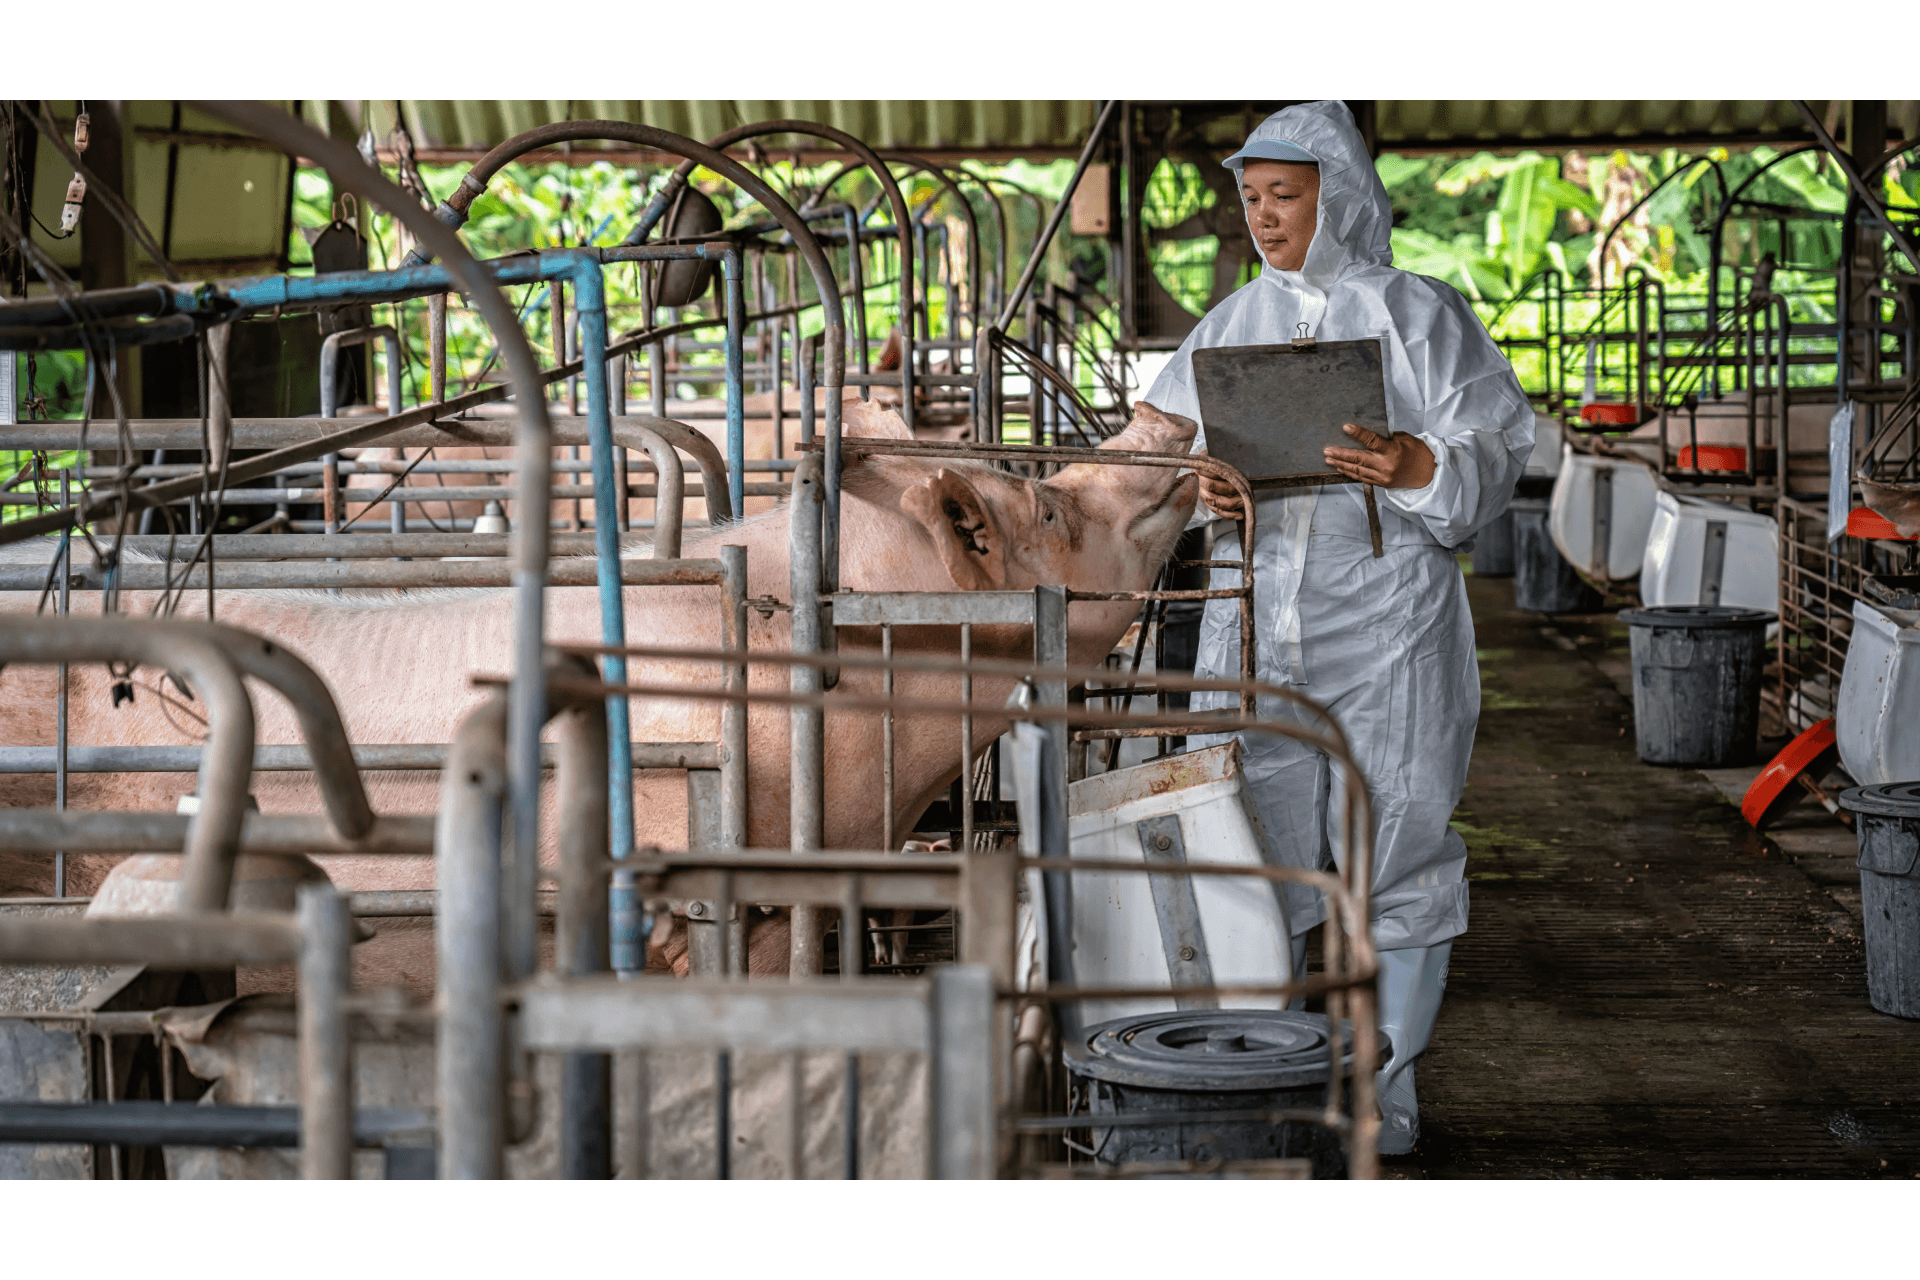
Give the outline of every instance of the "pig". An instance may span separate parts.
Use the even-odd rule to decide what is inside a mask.
[[[851,463],[843,476],[842,586],[859,591],[1019,590],[1055,583],[1086,592],[1148,589],[1195,506],[1197,478],[1177,467],[1073,465],[1041,481],[962,461],[879,456]],[[470,677],[510,670],[512,598],[506,590],[471,589],[365,593],[235,592],[219,597],[218,621],[272,637],[313,665],[332,687],[355,743],[449,742],[463,717],[487,694]],[[200,739],[200,710],[158,671],[139,671],[134,704],[113,709],[103,669],[89,665],[72,670],[71,741],[76,744],[189,744]],[[826,718],[826,847],[871,850],[882,838],[880,720],[873,713],[831,712]],[[896,721],[894,830],[903,831],[959,774],[953,718],[902,714]],[[755,847],[783,848],[789,843],[789,728],[782,708],[754,707],[749,712],[748,840]],[[626,589],[627,635],[648,643],[713,648],[722,642],[716,592],[710,587]],[[748,547],[749,596],[789,596],[787,508],[689,538],[684,555],[707,558],[727,543]],[[55,673],[47,667],[10,666],[0,673],[0,742],[52,743]],[[75,775],[69,792],[75,808],[167,810],[193,785],[188,775]],[[635,785],[638,842],[680,848],[686,843],[685,787],[679,773],[640,774]],[[719,704],[672,699],[635,699],[632,734],[641,741],[710,741],[718,737]],[[355,890],[430,888],[430,858],[333,856],[321,860],[337,886]],[[1136,605],[1122,601],[1074,606],[1069,660],[1088,665],[1104,657],[1136,616]],[[1184,455],[1194,439],[1196,424],[1142,403],[1127,429],[1102,447]],[[597,643],[601,627],[593,588],[561,588],[548,592],[548,635],[553,642]],[[378,813],[430,812],[437,803],[437,774],[366,774],[370,798]],[[305,774],[256,774],[253,792],[263,812],[317,812],[318,798]],[[718,686],[712,666],[635,659],[628,674],[634,683]],[[763,918],[751,939],[750,973],[784,971],[787,921]],[[1030,659],[1030,629],[980,626],[973,639],[977,658]],[[256,693],[259,743],[298,742],[293,714],[277,696]],[[0,887],[46,892],[46,856],[0,854]],[[856,401],[846,418],[849,436],[905,437],[899,417]],[[897,652],[957,653],[955,628],[899,628]],[[903,672],[895,679],[898,697],[951,700],[959,692],[956,678]],[[778,650],[789,645],[788,614],[749,612],[749,647]],[[50,777],[0,777],[0,804],[49,805]],[[70,892],[90,893],[115,860],[101,855],[70,858]],[[879,694],[880,673],[845,668],[839,687],[855,694]],[[1013,681],[976,679],[975,703],[1001,706]],[[973,727],[976,752],[1007,728],[1005,717],[978,716]],[[844,651],[878,651],[878,635],[848,628],[840,633]],[[785,688],[786,667],[752,666],[753,688]],[[404,986],[432,988],[422,960],[398,976]],[[129,594],[121,606],[132,615],[149,611],[152,600]],[[12,592],[0,607],[31,610],[34,596]],[[205,593],[188,593],[181,614],[203,614]]]

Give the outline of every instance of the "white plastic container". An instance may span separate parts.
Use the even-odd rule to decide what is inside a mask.
[[[1656,489],[1651,472],[1638,462],[1615,458],[1601,458],[1568,450],[1564,455],[1550,501],[1547,531],[1562,556],[1588,577],[1597,581],[1625,581],[1639,575],[1653,518]],[[1604,526],[1604,547],[1596,532]]]
[[[1291,974],[1290,931],[1278,883],[1237,876],[1162,877],[1161,896],[1189,891],[1199,924],[1198,935],[1162,933],[1168,904],[1158,902],[1149,876],[1076,873],[1073,878],[1074,978],[1081,985],[1171,986],[1185,946],[1194,950],[1184,963],[1206,963],[1216,984],[1286,982]],[[1160,859],[1183,856],[1187,861],[1262,866],[1258,810],[1245,790],[1238,742],[1233,742],[1090,777],[1069,786],[1069,827],[1072,857],[1143,862],[1141,821],[1170,818],[1178,822],[1177,848],[1158,853]],[[1173,999],[1093,1002],[1080,1006],[1082,1023],[1176,1009]],[[1036,959],[1046,953],[1039,932],[1023,921],[1022,935],[1033,939],[1025,953]],[[1232,1008],[1284,1008],[1278,998],[1231,1000]]]
[[[1638,583],[1641,597],[1648,608],[1681,605],[1722,605],[1778,612],[1778,531],[1772,518],[1720,503],[1658,491]]]
[[[1848,643],[1835,714],[1836,737],[1843,767],[1861,786],[1920,780],[1920,624],[1920,617],[1894,617],[1858,600],[1853,607],[1854,627]]]
[[[1534,447],[1524,467],[1523,474],[1530,477],[1552,477],[1558,474],[1564,447],[1561,424],[1552,416],[1536,413],[1536,427]]]

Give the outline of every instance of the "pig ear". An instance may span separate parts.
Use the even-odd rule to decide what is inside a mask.
[[[1100,447],[1120,450],[1185,454],[1191,446],[1199,425],[1193,420],[1177,414],[1164,413],[1149,403],[1143,401],[1135,403],[1133,415],[1128,425],[1121,433],[1102,442]]]
[[[842,401],[842,437],[890,439],[912,439],[911,434],[898,414],[890,409],[884,409],[868,400],[849,399]]]
[[[900,329],[895,327],[890,329],[888,338],[879,354],[875,367],[876,371],[883,372],[895,371],[900,367],[903,351]]]
[[[933,539],[956,586],[963,590],[986,590],[1001,586],[1005,580],[1005,547],[999,530],[989,516],[982,495],[962,474],[942,468],[936,475],[904,491],[901,501],[903,510],[920,521]]]

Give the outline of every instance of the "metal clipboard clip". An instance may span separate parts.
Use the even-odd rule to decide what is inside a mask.
[[[1296,352],[1303,353],[1312,353],[1317,346],[1317,341],[1308,331],[1309,327],[1307,322],[1297,322],[1296,329],[1296,335],[1290,344],[1291,348]]]

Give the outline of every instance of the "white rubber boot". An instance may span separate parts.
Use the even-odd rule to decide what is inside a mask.
[[[1380,968],[1378,983],[1380,1029],[1390,1041],[1392,1052],[1387,1066],[1378,1073],[1376,1085],[1383,1119],[1378,1151],[1385,1156],[1411,1153],[1419,1137],[1418,1105],[1415,1084],[1415,1063],[1431,1039],[1444,989],[1452,940],[1431,946],[1378,952]]]

